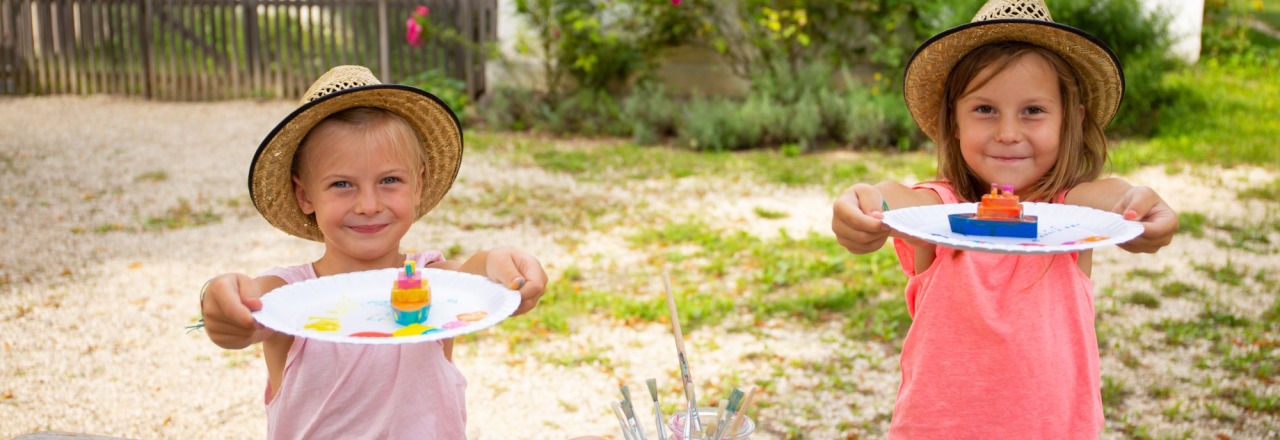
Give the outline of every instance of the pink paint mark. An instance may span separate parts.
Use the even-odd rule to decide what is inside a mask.
[[[445,329],[455,329],[465,327],[469,325],[469,323],[460,321],[454,321],[446,323],[441,326]]]
[[[350,334],[349,336],[354,337],[381,338],[392,337],[391,333],[380,332],[368,331],[359,332]]]

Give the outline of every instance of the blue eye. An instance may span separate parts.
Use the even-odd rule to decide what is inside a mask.
[[[396,183],[401,182],[401,179],[397,177],[387,177],[383,179],[381,183],[386,184]]]
[[[347,188],[351,187],[351,183],[347,181],[338,181],[331,184],[331,187],[338,188]]]

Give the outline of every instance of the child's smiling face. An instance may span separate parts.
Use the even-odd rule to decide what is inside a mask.
[[[298,175],[294,177],[296,198],[303,213],[314,215],[318,227],[323,234],[326,247],[326,257],[341,257],[350,262],[375,262],[382,259],[400,260],[399,245],[401,239],[416,219],[417,207],[421,199],[422,168],[409,163],[392,140],[395,130],[358,130],[338,123],[309,138]]]
[[[1006,68],[987,80],[991,73],[984,69],[970,84],[981,84],[980,88],[968,87],[956,103],[956,121],[961,152],[966,164],[986,184],[1012,185],[1019,194],[1043,177],[1056,163],[1061,140],[1061,133],[1064,115],[1058,76],[1049,63],[1040,56],[1027,54],[1012,61]]]

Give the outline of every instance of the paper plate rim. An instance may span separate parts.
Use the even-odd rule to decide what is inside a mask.
[[[982,242],[960,237],[982,237],[951,233],[948,227],[948,235],[940,235],[921,229],[920,221],[912,221],[924,216],[938,216],[940,222],[946,223],[946,215],[961,213],[971,213],[976,211],[977,202],[929,205],[897,209],[884,212],[884,223],[897,231],[934,244],[958,249],[994,253],[1033,255],[1043,255],[1076,252],[1125,243],[1141,234],[1143,229],[1140,223],[1124,219],[1121,215],[1086,206],[1038,202],[1023,202],[1024,212],[1028,215],[1036,215],[1043,220],[1058,221],[1055,217],[1045,215],[1044,211],[1079,211],[1077,214],[1104,218],[1108,220],[1103,226],[1118,228],[1118,233],[1109,236],[1104,240],[1075,243],[1066,245],[1018,244]]]
[[[373,270],[352,272],[308,279],[278,287],[264,295],[262,309],[251,313],[258,322],[269,328],[293,336],[331,342],[364,345],[394,345],[442,340],[487,329],[510,317],[519,306],[521,299],[519,292],[507,288],[482,276],[465,272],[431,268],[421,268],[424,277],[434,284],[443,284],[436,279],[455,278],[465,284],[475,285],[483,289],[492,289],[502,295],[500,304],[496,309],[488,310],[485,318],[470,323],[464,327],[440,330],[421,335],[386,337],[360,337],[319,332],[303,329],[296,324],[289,324],[281,317],[268,311],[268,307],[280,302],[283,297],[291,295],[295,291],[303,291],[317,284],[347,282],[351,279],[384,277],[392,281],[401,269],[388,268]],[[433,286],[433,296],[438,294]],[[389,293],[390,281],[386,285]]]

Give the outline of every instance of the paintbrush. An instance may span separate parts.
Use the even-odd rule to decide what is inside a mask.
[[[620,389],[624,399],[621,405],[625,416],[628,423],[637,440],[646,440],[643,430],[639,425],[638,421],[635,416],[634,409],[628,387],[624,384]]]
[[[651,395],[654,408],[655,418],[658,440],[667,440],[665,429],[664,418],[660,408],[657,390],[656,379],[652,378],[646,380],[646,384]]]
[[[684,428],[684,438],[688,438],[691,431],[701,432],[702,428],[700,419],[697,409],[696,398],[693,383],[689,369],[676,305],[670,282],[668,270],[664,269],[663,275],[676,345],[682,381],[686,397],[688,414]]]
[[[732,419],[733,415],[737,412],[743,396],[743,392],[735,387],[729,396],[727,405],[725,409],[729,418],[717,417],[717,427],[714,433],[710,438],[717,440],[721,439]]]
[[[616,401],[611,401],[611,406],[620,424],[623,436],[625,440],[635,440],[632,430],[624,415],[620,402]]]
[[[758,388],[753,385],[746,393],[737,413],[734,416],[730,427],[728,431],[728,435],[733,435],[738,432],[739,428],[746,418],[745,413],[747,409],[753,401],[753,398]]]

